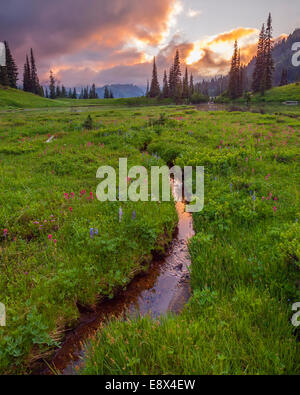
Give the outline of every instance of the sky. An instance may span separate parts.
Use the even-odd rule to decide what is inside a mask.
[[[56,79],[68,87],[95,84],[99,86],[116,83],[132,83],[143,87],[151,76],[153,56],[156,56],[159,75],[162,79],[163,70],[169,68],[176,50],[179,49],[183,67],[187,66],[197,80],[227,73],[229,68],[233,49],[234,40],[238,39],[241,50],[242,60],[245,64],[255,55],[257,38],[262,25],[267,20],[268,12],[272,12],[274,37],[278,39],[300,27],[300,13],[299,0],[253,0],[249,1],[241,0],[48,0],[0,0],[0,41],[7,40],[22,74],[26,54],[32,46],[35,54],[40,79],[43,84],[47,81],[50,69],[54,71]]]

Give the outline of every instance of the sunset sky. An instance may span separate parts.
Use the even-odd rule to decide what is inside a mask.
[[[275,37],[292,33],[295,28],[300,27],[300,13],[299,0],[250,0],[104,0],[0,0],[0,41],[8,41],[19,66],[22,71],[26,53],[33,46],[37,60],[40,79],[44,82],[48,77],[49,69],[53,70],[60,81],[67,86],[78,86],[94,83],[98,86],[113,83],[132,83],[145,86],[146,81],[151,75],[151,66],[153,55],[157,56],[157,62],[160,75],[169,65],[175,49],[179,48],[181,57],[195,75],[195,79],[228,72],[229,61],[232,54],[233,42],[236,37],[242,49],[242,59],[246,63],[254,54],[259,29],[268,16],[268,11],[272,12]]]

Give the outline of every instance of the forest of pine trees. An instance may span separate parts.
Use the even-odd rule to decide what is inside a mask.
[[[187,67],[185,68],[185,72],[183,78],[182,77],[180,59],[179,52],[177,49],[174,59],[173,63],[170,68],[169,73],[169,77],[166,70],[164,70],[163,81],[163,85],[161,90],[158,79],[158,75],[156,61],[155,56],[153,62],[152,77],[150,87],[149,85],[149,81],[147,81],[146,96],[153,98],[172,98],[176,102],[180,102],[184,100],[197,102],[198,101],[205,101],[204,95],[201,90],[202,86],[198,85],[194,85],[193,75],[189,75]]]

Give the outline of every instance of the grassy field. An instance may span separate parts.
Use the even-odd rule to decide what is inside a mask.
[[[170,240],[177,220],[173,202],[121,202],[100,203],[95,197],[97,184],[96,171],[103,164],[117,166],[119,157],[127,157],[129,165],[143,165],[147,168],[168,163],[205,166],[205,209],[194,216],[195,235],[190,244],[193,296],[183,313],[176,317],[169,317],[158,323],[146,318],[127,322],[114,321],[97,335],[92,344],[82,373],[119,374],[134,373],[225,373],[229,374],[272,373],[299,373],[299,347],[290,321],[292,302],[300,300],[296,287],[299,270],[299,142],[300,120],[289,116],[232,112],[201,112],[189,107],[164,106],[136,108],[99,108],[92,111],[93,128],[86,130],[85,123],[89,111],[68,110],[4,113],[0,114],[0,168],[2,187],[0,202],[0,301],[7,307],[7,327],[0,327],[0,373],[29,372],[33,362],[59,345],[65,326],[74,323],[79,314],[76,303],[93,304],[103,296],[113,297],[115,290],[126,285],[135,274],[147,267],[153,251],[162,251]],[[46,140],[53,134],[56,138],[47,144]],[[147,146],[147,154],[140,153]]]
[[[299,120],[283,116],[232,112],[201,113],[188,110],[176,114],[171,113],[159,133],[148,146],[149,152],[157,152],[167,162],[173,162],[180,165],[205,165],[205,206],[203,211],[194,215],[194,225],[196,233],[189,246],[192,262],[191,268],[193,296],[182,314],[154,322],[149,317],[128,322],[114,321],[98,333],[89,346],[89,351],[80,374],[298,374],[300,365],[299,346],[290,320],[292,303],[299,300],[299,227]]]
[[[282,103],[286,101],[296,101],[300,102],[300,83],[290,84],[285,86],[279,87],[275,87],[270,90],[266,91],[264,95],[256,94],[251,96],[251,103]],[[223,102],[229,103],[230,99],[223,96],[217,98],[216,102],[221,103],[225,103]],[[234,100],[234,102],[239,103],[245,103],[246,99],[244,97]]]
[[[153,99],[144,97],[132,98],[106,99],[60,99],[54,100],[48,99],[20,90],[0,87],[0,110],[31,109],[46,108],[57,107],[55,108],[78,107],[91,107],[124,106],[131,107],[138,106],[161,105],[171,104],[171,99]]]

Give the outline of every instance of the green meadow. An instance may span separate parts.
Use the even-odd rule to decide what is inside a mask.
[[[77,110],[67,100],[54,102],[63,108],[0,113],[0,164],[1,184],[0,207],[0,301],[6,305],[7,325],[0,328],[0,373],[30,373],[37,359],[50,358],[51,354],[61,343],[66,328],[76,324],[79,314],[78,305],[94,305],[104,297],[113,298],[118,289],[124,289],[136,274],[148,268],[154,253],[162,253],[170,242],[177,222],[174,202],[99,202],[96,198],[96,170],[102,165],[118,166],[119,157],[128,157],[128,166],[143,165],[148,169],[166,164],[205,166],[205,203],[203,211],[193,215],[195,234],[190,243],[192,297],[181,314],[168,316],[156,322],[147,317],[124,321],[113,320],[97,333],[90,345],[79,374],[298,374],[300,365],[298,335],[291,321],[293,303],[300,300],[299,289],[299,152],[300,120],[296,110],[284,107],[277,114],[228,111],[203,112],[189,106],[139,106],[132,100],[120,106],[107,102],[98,108]],[[92,118],[92,126],[87,121],[88,113]],[[0,89],[0,104],[5,94]],[[45,143],[53,135],[53,141]]]

